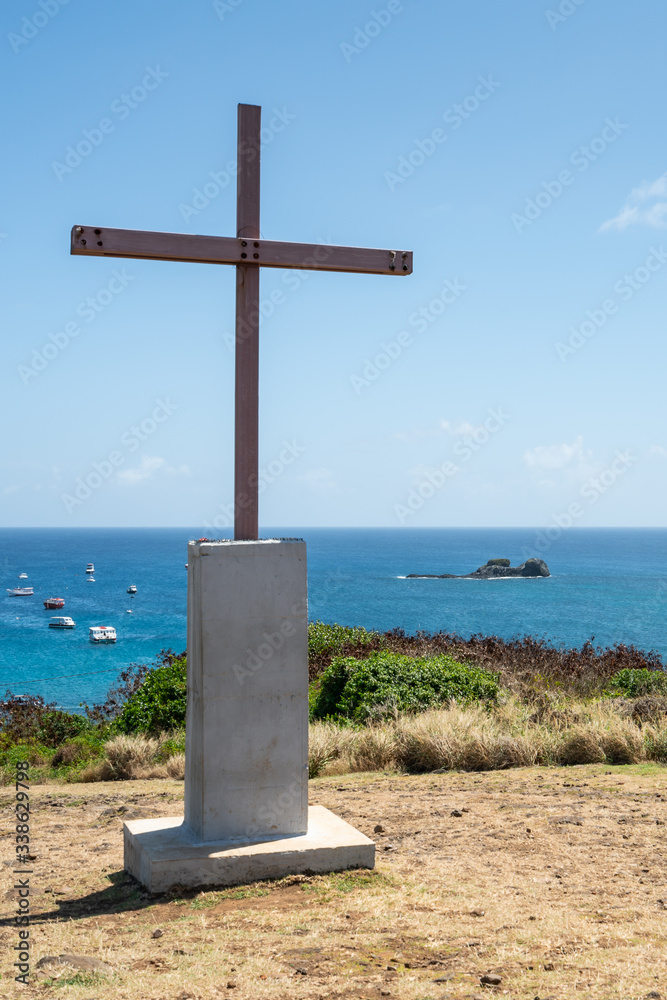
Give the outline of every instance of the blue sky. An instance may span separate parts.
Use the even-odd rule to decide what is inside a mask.
[[[666,11],[658,0],[629,9],[621,0],[459,0],[340,0],[332,5],[303,0],[152,0],[85,3],[81,0],[9,0],[0,11],[5,146],[0,246],[4,362],[1,379],[5,417],[0,484],[0,523],[7,525],[195,525],[228,528],[233,473],[233,267],[70,257],[69,230],[75,224],[234,236],[236,109],[238,101],[263,106],[262,229],[263,238],[413,249],[414,273],[406,278],[266,270],[262,274],[260,520],[264,525],[553,525],[665,525],[664,317],[667,305],[667,193],[664,121]]]

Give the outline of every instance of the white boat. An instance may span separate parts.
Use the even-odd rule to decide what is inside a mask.
[[[71,617],[52,617],[48,624],[50,628],[71,628],[75,627],[75,623]]]
[[[87,578],[87,582],[91,582],[93,583],[95,582],[95,578],[92,576],[88,576]]]
[[[108,626],[91,626],[89,629],[89,638],[91,642],[98,643],[115,643],[117,640],[116,631],[114,627]]]
[[[30,596],[34,594],[34,588],[31,586],[19,586],[12,588],[7,588],[7,593],[11,596]],[[18,579],[27,578],[27,574],[21,574]]]
[[[135,594],[137,593],[137,589],[136,585],[130,585],[127,589],[126,593],[131,594]]]
[[[23,573],[19,574],[19,579],[27,579],[28,577],[27,573]]]
[[[94,564],[91,562],[87,564],[85,572],[90,574],[94,573]]]

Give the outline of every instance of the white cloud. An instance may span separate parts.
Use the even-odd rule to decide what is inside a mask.
[[[13,484],[6,487],[2,490],[3,495],[9,495],[14,493],[18,491],[22,488],[21,485]]]
[[[643,182],[641,186],[632,190],[631,198],[637,201],[643,201],[653,197],[667,196],[667,172],[659,177],[655,182]]]
[[[166,459],[159,457],[144,456],[141,461],[139,467],[125,469],[118,473],[118,479],[129,484],[133,484],[149,478],[166,465]]]
[[[450,437],[456,437],[469,436],[484,429],[482,424],[475,425],[467,421],[463,421],[456,423],[447,420],[441,419],[436,426],[425,429],[419,428],[413,430],[396,432],[392,435],[392,439],[407,443],[430,437],[440,437],[446,435]]]
[[[309,470],[297,478],[301,481],[304,482],[312,488],[322,491],[329,491],[337,488],[337,484],[335,483],[332,470],[324,468]]]
[[[441,431],[453,437],[457,437],[466,435],[470,435],[481,429],[481,425],[476,426],[467,421],[464,421],[457,424],[454,424],[449,421],[441,420],[440,425]]]
[[[391,436],[392,439],[405,443],[409,443],[421,439],[439,434],[439,431],[432,428],[428,429],[417,428],[412,430],[395,432]]]
[[[173,467],[169,465],[164,458],[156,456],[144,456],[138,467],[125,469],[119,472],[117,478],[122,482],[132,485],[152,477],[158,472],[170,475],[191,475],[188,465],[183,465],[179,467]]]
[[[663,458],[667,458],[667,449],[662,446],[656,445],[652,445],[649,449],[649,455],[655,455]]]
[[[524,461],[529,468],[554,469],[560,469],[571,464],[586,461],[587,457],[584,452],[583,443],[583,438],[580,434],[571,445],[566,443],[547,446],[540,445],[533,449],[526,451],[523,457]]]
[[[525,465],[535,474],[538,487],[545,489],[554,489],[558,484],[556,480],[567,483],[580,482],[595,474],[601,466],[594,458],[592,451],[585,449],[583,435],[578,435],[572,443],[564,443],[549,445],[539,445],[525,452],[523,458]]]
[[[645,225],[655,228],[664,228],[667,224],[667,199],[667,177],[667,172],[652,182],[645,181],[638,187],[632,190],[626,203],[616,216],[603,223],[599,229],[599,233],[611,230],[623,231],[632,225]]]

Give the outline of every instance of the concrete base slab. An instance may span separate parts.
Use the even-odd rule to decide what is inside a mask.
[[[198,842],[181,817],[155,818],[124,822],[124,851],[125,869],[153,893],[163,892],[176,885],[193,886],[207,885],[225,886],[290,875],[322,873],[360,867],[374,868],[375,846],[370,839],[322,806],[311,806],[308,811],[308,833],[259,841]]]

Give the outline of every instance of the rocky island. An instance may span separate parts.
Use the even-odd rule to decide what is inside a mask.
[[[509,559],[490,559],[487,563],[471,573],[462,575],[448,574],[420,574],[414,573],[406,575],[406,579],[486,579],[515,577],[529,578],[550,577],[550,572],[544,560],[534,558],[530,558],[517,567],[511,567]]]

